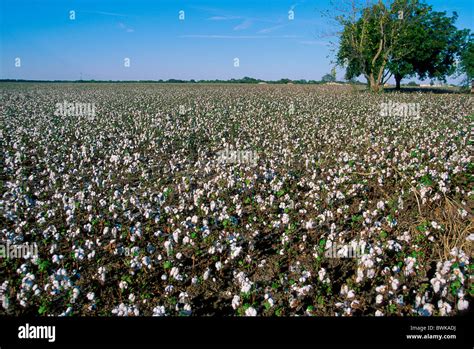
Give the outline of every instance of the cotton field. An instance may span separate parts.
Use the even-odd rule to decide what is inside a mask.
[[[473,98],[466,94],[401,93],[372,94],[343,86],[282,85],[128,84],[1,84],[0,114],[0,243],[0,277],[1,315],[182,316],[217,315],[234,316],[430,316],[459,314],[468,311],[473,292],[471,256],[474,237],[472,140]],[[36,246],[35,251],[20,246]]]

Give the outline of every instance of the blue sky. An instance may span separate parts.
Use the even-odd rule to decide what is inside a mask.
[[[0,41],[0,78],[51,80],[60,79],[72,80],[81,79],[111,80],[170,79],[227,79],[248,76],[269,80],[282,78],[299,79],[319,79],[331,70],[333,57],[331,42],[336,40],[332,35],[337,28],[321,12],[333,8],[329,0],[286,1],[274,0],[213,0],[2,0],[0,7],[1,36]],[[473,29],[474,0],[428,0],[435,10],[448,12],[457,11],[459,15],[457,27]],[[290,10],[294,10],[294,19],[289,21],[288,14]],[[20,58],[21,67],[15,67],[15,58]],[[70,20],[70,11],[75,11],[75,20]],[[125,67],[125,58],[130,59],[130,67]],[[180,10],[184,11],[184,20],[179,19]],[[343,78],[343,71],[338,69],[338,78]],[[235,58],[239,59],[239,67],[234,66]]]

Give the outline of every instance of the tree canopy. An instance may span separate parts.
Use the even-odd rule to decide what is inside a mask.
[[[456,71],[458,61],[465,57],[467,63],[465,67],[469,69],[469,54],[466,39],[469,35],[469,30],[458,30],[454,24],[457,18],[456,12],[450,18],[443,12],[434,12],[432,7],[418,0],[401,0],[385,1],[379,0],[360,7],[356,0],[350,0],[348,9],[336,18],[343,28],[340,34],[339,46],[337,54],[337,63],[346,68],[346,79],[351,79],[363,75],[367,80],[369,87],[376,92],[382,89],[385,82],[393,75],[399,89],[401,78],[417,75],[421,79],[430,78],[445,81],[447,77]]]

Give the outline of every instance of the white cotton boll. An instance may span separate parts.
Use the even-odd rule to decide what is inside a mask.
[[[120,289],[123,290],[128,288],[128,285],[126,281],[120,281],[119,286]]]
[[[153,310],[153,316],[166,316],[166,314],[165,307],[163,306],[156,306]]]
[[[219,261],[215,263],[215,266],[217,270],[220,270],[222,267],[222,263]]]
[[[106,276],[106,269],[103,267],[99,267],[98,272],[99,277],[100,281],[105,282]]]
[[[318,273],[318,277],[320,281],[324,281],[323,280],[326,274],[326,270],[323,268],[322,267]]]
[[[256,316],[257,314],[256,310],[252,307],[250,307],[245,311],[245,315],[248,316]]]
[[[351,302],[350,307],[353,309],[357,309],[360,303],[358,300],[355,300]]]
[[[238,246],[240,247],[235,247],[231,252],[231,258],[233,259],[237,257],[240,253],[242,249],[242,247]]]
[[[152,267],[151,262],[151,260],[149,256],[145,256],[143,257],[142,257],[141,261],[144,265],[150,269]]]
[[[347,285],[343,285],[341,288],[340,293],[341,295],[345,295],[347,294],[349,290]]]
[[[170,272],[170,276],[175,278],[176,279],[179,274],[179,269],[177,267],[173,267]]]
[[[398,279],[393,278],[391,282],[391,286],[393,290],[397,290],[399,286],[400,283]]]
[[[178,243],[180,230],[181,229],[177,229],[177,230],[173,232],[173,240],[176,242],[174,243]]]
[[[169,253],[171,250],[171,243],[170,241],[166,241],[164,244],[164,246],[168,254],[169,254]]]
[[[360,283],[364,278],[364,273],[362,268],[358,268],[357,271],[356,283]]]
[[[443,316],[445,316],[451,312],[452,308],[450,304],[441,300],[439,300],[438,303],[438,307],[440,311],[440,315]]]
[[[184,306],[184,310],[187,314],[191,314],[192,310],[191,304],[187,303]]]
[[[383,296],[380,294],[379,293],[376,297],[376,304],[381,304],[383,301]]]
[[[405,266],[404,275],[408,276],[409,275],[413,273],[414,273],[414,268],[416,261],[416,259],[412,257],[408,256],[410,257],[405,258],[404,263],[405,261]]]
[[[423,310],[425,310],[426,314],[430,316],[432,315],[434,310],[434,306],[432,304],[428,303],[427,303],[423,306]]]
[[[361,259],[361,263],[367,268],[371,268],[374,264],[374,263],[370,256],[368,255],[363,255]]]
[[[435,293],[438,293],[440,290],[441,285],[445,283],[446,281],[440,278],[440,277],[439,273],[436,273],[436,277],[431,279],[430,282],[432,286]]]
[[[380,316],[384,316],[384,313],[379,310],[378,309],[375,313],[375,316],[380,317]]]
[[[350,299],[354,298],[355,296],[355,292],[352,290],[350,290],[347,294],[347,298]]]
[[[325,215],[321,214],[317,216],[317,219],[320,220],[320,224],[324,223],[326,219]]]
[[[463,298],[462,298],[458,300],[457,307],[459,311],[462,311],[468,309],[469,305],[469,302]]]
[[[185,303],[187,298],[189,297],[187,293],[188,292],[180,292],[179,297],[179,302],[181,303]]]
[[[442,265],[442,267],[440,271],[441,275],[445,275],[446,274],[450,271],[452,263],[451,261],[445,261]],[[457,253],[454,249],[449,253],[455,256],[456,256]]]
[[[238,295],[234,295],[233,299],[232,300],[232,307],[234,310],[238,308],[240,304],[240,297]]]
[[[244,282],[243,284],[242,282],[241,291],[243,293],[248,293],[250,290],[252,286],[252,284],[248,282]]]
[[[89,292],[87,295],[87,299],[91,301],[95,298],[95,294],[93,292]]]

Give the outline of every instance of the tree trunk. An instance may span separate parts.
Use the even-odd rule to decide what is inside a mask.
[[[401,88],[401,82],[402,76],[399,74],[395,74],[394,77],[395,77],[396,85],[396,90],[400,90]]]
[[[368,77],[369,87],[372,91],[373,92],[379,92],[380,86],[380,85],[379,81],[376,80],[372,72]]]

